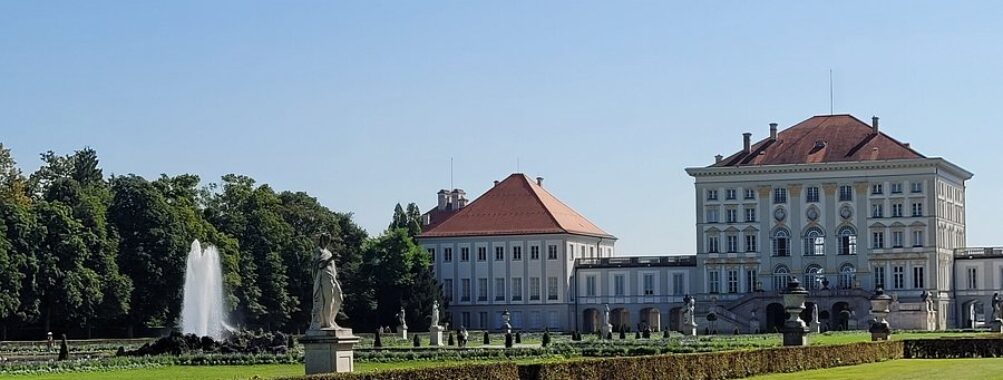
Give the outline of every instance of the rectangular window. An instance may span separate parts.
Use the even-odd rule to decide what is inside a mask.
[[[478,278],[478,301],[487,301],[488,295],[488,278]]]
[[[746,234],[745,237],[745,252],[757,252],[757,236],[752,234]]]
[[[892,204],[892,217],[902,217],[903,215],[903,205],[899,203],[894,203],[896,204]]]
[[[463,326],[472,326],[470,323],[470,313],[468,312],[462,312],[462,314],[461,314]]]
[[[883,208],[883,204],[873,204],[872,207],[872,217],[875,218],[880,218],[884,217]]]
[[[540,286],[541,286],[539,277],[530,277],[530,300],[540,300]]]
[[[893,231],[892,235],[893,237],[893,248],[902,248],[904,244],[903,233],[902,231]]]
[[[495,260],[498,261],[504,261],[504,247],[495,247]]]
[[[852,187],[848,185],[843,185],[839,187],[839,200],[843,202],[847,202],[852,201],[852,193],[853,195]]]
[[[520,246],[516,246],[512,247],[512,260],[517,261],[521,261],[522,259],[522,247]]]
[[[486,247],[477,247],[477,260],[482,262],[487,260],[486,259]]]
[[[679,296],[685,294],[685,286],[684,275],[681,273],[674,273],[672,277],[673,279],[673,295]]]
[[[718,209],[716,207],[712,208],[708,208],[706,211],[706,223],[718,223],[719,221],[719,213]]]
[[[489,328],[488,323],[488,316],[487,312],[479,312],[478,314],[479,326],[480,328],[485,329]]]
[[[735,200],[737,197],[737,193],[736,189],[726,189],[726,200]]]
[[[746,285],[746,292],[754,292],[758,290],[757,282],[757,278],[758,273],[756,269],[747,270]]]
[[[872,235],[872,248],[879,249],[885,248],[884,247],[884,233],[882,232],[873,232]]]
[[[506,290],[505,282],[505,278],[501,277],[496,278],[495,293],[495,301],[505,301],[505,288]]]
[[[548,259],[551,260],[557,260],[558,256],[557,247],[556,245],[548,245]]]
[[[708,287],[709,293],[715,294],[720,293],[720,274],[717,270],[713,270],[708,273]]]
[[[883,194],[883,185],[881,184],[873,184],[872,187],[872,195],[879,195]]]
[[[430,260],[430,262],[434,264],[436,260],[435,255],[435,249],[431,248],[429,248],[428,250],[427,248],[427,253]]]
[[[744,194],[745,194],[744,199],[749,200],[754,200],[755,198],[755,191],[752,189],[745,189]]]
[[[924,234],[922,230],[915,230],[912,232],[913,236],[912,237],[913,247],[923,247],[925,243],[924,238]]]
[[[625,295],[625,276],[622,274],[615,274],[614,277],[614,296],[621,296],[621,297]]]
[[[973,290],[978,289],[977,272],[977,268],[971,267],[973,268],[967,268],[967,281],[968,289]]]
[[[548,277],[548,289],[547,287],[548,300],[558,300],[559,289],[558,286],[558,277]]]
[[[718,191],[716,190],[707,190],[707,200],[710,201],[716,201],[718,198]]]
[[[746,208],[745,211],[745,221],[748,222],[755,222],[756,220],[756,209],[754,208]]]
[[[461,248],[461,262],[467,262],[471,259],[470,258],[469,248],[463,247],[465,248]]]
[[[444,248],[443,252],[443,256],[444,262],[452,262],[453,255],[452,254],[452,248]]]
[[[462,279],[461,282],[461,301],[466,302],[470,301],[470,279]]]
[[[874,267],[874,276],[875,288],[883,288],[886,286],[885,277],[885,267]]]
[[[904,288],[904,266],[892,266],[893,278],[893,289],[900,289]]]
[[[787,204],[787,188],[774,188],[773,204]]]
[[[592,297],[596,296],[596,280],[597,280],[595,275],[590,275],[586,277],[586,296]]]
[[[650,273],[644,273],[643,276],[643,289],[644,295],[654,295],[654,274]]]
[[[819,188],[814,186],[806,187],[806,203],[819,203]]]
[[[708,236],[707,241],[707,252],[710,253],[718,253],[719,251],[719,240],[718,236]]]
[[[531,260],[539,260],[540,258],[540,253],[539,246],[531,246],[530,249],[531,256]]]
[[[898,194],[902,193],[902,184],[900,183],[892,183],[891,186],[891,193],[894,194]]]
[[[918,267],[913,267],[913,288],[917,289],[921,289],[925,288],[924,283],[924,267],[920,266],[916,266]]]
[[[923,204],[921,203],[913,203],[912,206],[912,216],[914,217],[918,217],[923,216]]]
[[[444,296],[443,298],[447,301],[452,301],[454,292],[453,287],[453,283],[452,279],[443,279],[443,290]]]
[[[911,192],[914,193],[922,193],[923,189],[923,183],[921,182],[916,182],[911,184]]]
[[[726,213],[727,223],[736,223],[737,221],[737,210],[733,208],[726,209]]]
[[[739,272],[736,270],[727,270],[728,282],[728,293],[738,293],[739,287]]]
[[[734,235],[728,235],[727,238],[727,252],[732,253],[738,252],[738,237]]]
[[[511,281],[512,288],[511,297],[512,301],[521,301],[523,292],[522,289],[522,277],[514,277]]]

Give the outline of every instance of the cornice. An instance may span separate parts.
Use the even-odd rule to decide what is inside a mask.
[[[953,171],[961,178],[969,179],[973,174],[939,157],[932,158],[866,161],[856,161],[810,164],[764,165],[725,167],[710,167],[688,168],[684,170],[692,177],[714,177],[740,175],[777,174],[840,171],[913,168],[934,167],[939,167]]]

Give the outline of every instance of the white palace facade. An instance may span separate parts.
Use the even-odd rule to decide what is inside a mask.
[[[981,327],[989,313],[988,300],[1003,284],[1003,248],[965,248],[965,183],[973,174],[942,158],[927,157],[879,130],[877,117],[869,125],[850,115],[815,116],[782,131],[771,123],[768,136],[754,143],[746,132],[741,150],[706,167],[685,169],[695,179],[696,253],[689,255],[621,257],[615,254],[615,238],[544,190],[542,180],[516,173],[497,183],[469,205],[462,190],[440,191],[438,206],[425,214],[425,228],[418,241],[431,256],[436,276],[443,288],[454,327],[496,330],[501,327],[501,313],[510,311],[514,328],[525,330],[595,331],[604,305],[609,305],[614,326],[678,330],[683,296],[692,295],[696,300],[699,331],[716,330],[722,333],[772,331],[785,318],[779,291],[795,275],[809,291],[807,314],[815,306],[820,330],[863,328],[868,318],[868,299],[879,286],[895,298],[889,319],[895,328],[926,330]]]

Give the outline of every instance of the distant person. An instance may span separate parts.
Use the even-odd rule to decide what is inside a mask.
[[[47,333],[47,350],[51,352],[53,348],[54,344],[54,337],[52,332],[51,331]]]

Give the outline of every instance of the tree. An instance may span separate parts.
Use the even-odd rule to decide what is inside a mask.
[[[3,228],[4,239],[9,245],[7,256],[10,263],[8,268],[14,268],[13,272],[4,268],[1,272],[10,274],[7,280],[14,280],[19,279],[19,286],[9,283],[5,285],[11,293],[18,297],[17,305],[12,314],[0,316],[0,320],[4,320],[4,328],[9,324],[20,322],[33,322],[39,315],[39,298],[37,294],[37,284],[38,264],[35,254],[38,244],[41,240],[40,232],[35,215],[27,204],[19,204],[16,200],[8,198],[0,198],[0,224]]]
[[[423,264],[427,265],[427,257],[408,235],[406,229],[396,228],[387,231],[376,239],[370,241],[366,244],[364,256],[365,261],[363,270],[366,276],[370,279],[377,303],[375,323],[391,325],[396,323],[391,319],[403,305],[405,307],[408,325],[420,326],[425,314],[429,310],[419,310],[417,304],[406,301],[407,295],[411,293],[415,278],[414,268]]]

